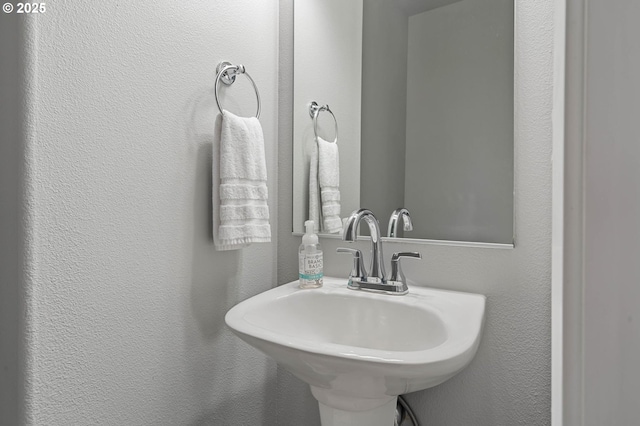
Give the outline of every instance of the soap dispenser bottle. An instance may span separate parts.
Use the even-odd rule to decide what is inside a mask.
[[[318,237],[314,232],[314,221],[310,220],[305,221],[305,233],[302,239],[302,243],[299,248],[299,286],[304,289],[315,288],[320,288],[323,284],[323,254]]]

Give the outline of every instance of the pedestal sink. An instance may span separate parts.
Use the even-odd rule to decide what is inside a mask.
[[[272,358],[297,377],[310,385],[312,393],[319,402],[322,426],[392,426],[398,395],[428,388],[442,383],[467,366],[474,356],[479,343],[484,320],[485,297],[481,295],[412,286],[408,295],[398,296],[350,290],[345,279],[325,277],[323,288],[300,290],[297,281],[270,290],[239,303],[226,314],[226,323],[240,338]]]

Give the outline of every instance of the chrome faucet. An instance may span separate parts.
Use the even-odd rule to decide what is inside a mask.
[[[412,231],[413,229],[411,218],[409,211],[405,208],[398,208],[391,214],[390,219],[389,218],[387,237],[394,238],[398,237],[398,225],[401,218],[403,222],[403,227],[404,231]]]
[[[369,282],[385,283],[386,281],[384,266],[382,246],[381,234],[378,222],[373,213],[367,209],[360,209],[353,212],[347,220],[344,226],[343,237],[343,241],[352,242],[356,241],[357,237],[357,231],[360,221],[364,219],[369,227],[372,245],[371,254],[371,261],[368,276],[364,278]]]
[[[342,248],[336,249],[340,253],[351,253],[354,257],[354,262],[352,270],[349,276],[348,288],[355,290],[364,290],[397,295],[408,294],[408,289],[405,278],[400,267],[400,258],[405,257],[421,258],[420,253],[410,252],[395,253],[392,258],[392,274],[389,280],[385,274],[382,241],[378,222],[373,213],[367,209],[360,209],[353,212],[345,223],[343,233],[343,241],[352,242],[357,239],[357,231],[359,223],[363,219],[368,224],[371,236],[371,261],[368,275],[362,264],[362,253],[358,250]]]

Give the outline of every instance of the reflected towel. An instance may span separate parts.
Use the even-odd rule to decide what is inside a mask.
[[[342,222],[340,216],[341,207],[340,202],[339,177],[339,153],[337,143],[329,142],[317,136],[318,152],[318,183],[320,190],[321,212],[323,228],[323,232],[330,233],[338,233],[342,228]]]
[[[314,141],[312,144],[309,169],[309,215],[308,220],[312,220],[314,224],[314,233],[319,233],[321,225],[320,214],[320,190],[318,180],[318,144]]]

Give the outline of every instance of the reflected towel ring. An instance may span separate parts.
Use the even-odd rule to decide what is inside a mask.
[[[330,109],[328,105],[321,106],[315,101],[311,101],[309,108],[309,115],[313,118],[314,128],[314,132],[317,139],[319,137],[318,126],[318,117],[321,111],[325,111],[329,112],[332,116],[334,120],[335,128],[335,138],[333,143],[337,143],[338,137],[338,127],[337,120],[334,114]]]
[[[252,84],[256,94],[257,102],[257,107],[256,118],[259,118],[261,109],[261,102],[259,92],[256,84],[249,74],[246,71],[244,65],[232,65],[230,62],[224,61],[217,64],[216,71],[217,74],[215,82],[215,99],[218,107],[221,113],[224,111],[219,100],[219,83],[221,82],[226,85],[230,85],[234,83],[237,75],[244,74]]]

